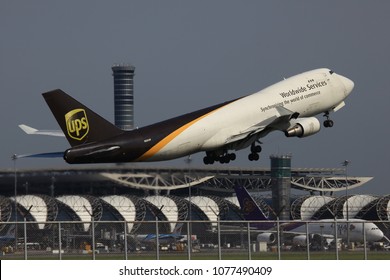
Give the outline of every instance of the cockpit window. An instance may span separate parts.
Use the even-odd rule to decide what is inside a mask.
[[[328,72],[332,75],[334,72],[335,71],[331,70]]]

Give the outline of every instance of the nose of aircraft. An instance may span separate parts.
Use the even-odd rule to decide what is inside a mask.
[[[344,86],[346,90],[347,95],[353,90],[354,86],[354,82],[348,78],[347,78],[343,76],[339,75],[339,77]]]
[[[380,229],[375,226],[373,226],[366,231],[369,241],[379,241],[383,239],[384,235],[384,234]]]
[[[384,236],[384,234],[381,230],[377,229],[379,230],[375,231],[375,235],[377,235],[375,237],[377,241],[381,240]]]

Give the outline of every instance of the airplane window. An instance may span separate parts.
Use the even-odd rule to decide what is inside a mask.
[[[332,74],[335,72],[332,70],[330,70],[329,73]]]

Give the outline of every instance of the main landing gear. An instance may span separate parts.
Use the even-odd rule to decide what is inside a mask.
[[[209,165],[209,164],[213,164],[216,162],[218,162],[222,164],[229,163],[230,161],[234,161],[236,158],[236,154],[234,153],[230,153],[229,154],[227,150],[222,151],[210,151],[206,152],[206,156],[203,159],[204,164]],[[251,152],[248,156],[249,161],[256,161],[260,158],[259,154],[262,150],[261,146],[254,143],[252,143],[251,148]]]
[[[248,159],[251,161],[255,161],[259,160],[260,157],[259,154],[260,153],[262,149],[261,146],[257,145],[254,143],[252,143],[251,148],[251,152],[248,156]]]
[[[332,119],[331,121],[329,118],[329,111],[326,111],[324,115],[325,118],[326,116],[326,120],[323,123],[324,127],[333,127],[334,123]]]
[[[203,159],[204,164],[208,165],[209,164],[214,164],[214,162],[220,162],[221,164],[228,163],[231,161],[234,161],[236,158],[236,154],[234,153],[229,153],[226,151],[221,155],[219,155],[214,152],[206,152],[206,156]]]

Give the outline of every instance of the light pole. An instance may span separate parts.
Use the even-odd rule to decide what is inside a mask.
[[[92,248],[92,259],[94,260],[96,259],[96,255],[95,248],[96,247],[95,242],[95,221],[94,217],[93,210],[89,211],[89,210],[84,204],[83,207],[86,211],[91,217],[91,228]]]
[[[192,161],[191,155],[187,158],[186,162],[188,165],[188,175],[189,173],[188,180],[188,201],[189,201],[187,210],[188,212],[187,234],[187,248],[188,260],[191,260],[192,250],[192,192],[191,188],[192,186],[191,184],[192,176],[191,172],[192,168],[190,165]],[[187,183],[187,178],[186,181]]]
[[[349,242],[350,244],[349,235],[349,211],[348,194],[348,187],[349,185],[347,176],[348,174],[348,166],[350,163],[350,161],[348,160],[343,160],[345,161],[341,164],[345,167],[345,172],[346,190],[346,212],[347,230],[347,246],[349,249]]]
[[[14,205],[15,223],[15,251],[17,251],[17,247],[18,231],[18,226],[17,221],[18,223],[17,216],[17,174],[16,161],[18,158],[16,154],[15,153],[12,157],[13,163],[14,161]]]

